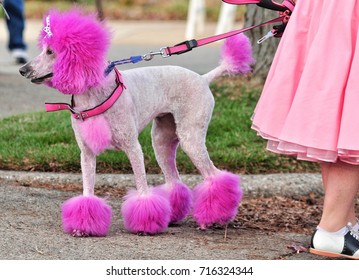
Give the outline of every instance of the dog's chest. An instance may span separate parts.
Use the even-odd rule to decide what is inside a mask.
[[[108,122],[104,116],[100,115],[92,118],[87,119],[84,121],[78,120],[75,127],[78,131],[81,141],[86,147],[90,149],[93,154],[98,155],[104,151],[110,148],[112,140],[112,133]]]

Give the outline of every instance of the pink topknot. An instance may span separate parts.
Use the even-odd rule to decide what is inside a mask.
[[[56,61],[53,67],[53,79],[47,84],[54,88],[65,94],[80,94],[92,87],[98,86],[104,79],[104,71],[106,64],[106,55],[110,42],[110,33],[101,22],[97,20],[95,15],[86,15],[77,9],[73,9],[63,13],[53,10],[44,19],[44,27],[41,31],[39,39],[39,44],[41,48],[49,47],[56,53]]]
[[[225,64],[227,69],[226,69],[228,73],[233,74],[246,74],[252,71],[251,65],[255,62],[255,60],[252,55],[252,47],[249,38],[242,33],[238,34],[239,35],[232,36],[225,40],[221,50],[221,54],[222,64]]]

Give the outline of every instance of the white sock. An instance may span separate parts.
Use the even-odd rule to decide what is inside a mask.
[[[317,230],[323,232],[330,234],[332,234],[338,236],[343,236],[349,231],[347,227],[346,226],[335,232],[330,232],[321,228],[318,226],[317,225]],[[359,226],[357,223],[356,226],[357,224],[359,228]]]

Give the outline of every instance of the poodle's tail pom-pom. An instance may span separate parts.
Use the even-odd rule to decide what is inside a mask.
[[[227,38],[224,43],[221,50],[221,66],[225,67],[225,71],[229,74],[248,74],[252,69],[251,65],[255,62],[252,53],[252,48],[251,43],[248,37],[242,33]]]

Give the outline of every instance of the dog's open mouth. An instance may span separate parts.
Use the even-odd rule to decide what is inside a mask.
[[[31,82],[36,84],[40,84],[44,82],[46,80],[52,77],[53,77],[53,73],[50,73],[41,77],[31,79]]]

